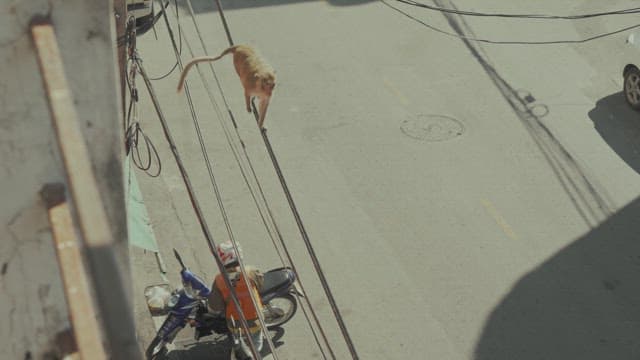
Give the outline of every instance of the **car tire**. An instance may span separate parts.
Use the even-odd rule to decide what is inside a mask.
[[[626,71],[624,75],[624,79],[623,92],[626,100],[630,107],[637,111],[640,111],[640,71],[637,67],[632,67]]]

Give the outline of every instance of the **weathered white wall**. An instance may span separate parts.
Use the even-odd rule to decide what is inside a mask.
[[[45,209],[37,194],[45,182],[64,182],[64,175],[33,46],[28,31],[28,23],[34,14],[50,14],[59,42],[68,78],[89,147],[97,178],[115,238],[120,243],[121,265],[126,266],[126,233],[122,183],[121,152],[122,129],[115,56],[112,1],[94,0],[36,0],[22,1],[0,0],[0,108],[0,277],[0,349],[0,359],[46,358],[45,353],[57,354],[56,335],[69,327],[61,283]]]

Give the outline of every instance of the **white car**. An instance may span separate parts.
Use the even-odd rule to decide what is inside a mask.
[[[624,80],[623,91],[627,103],[635,110],[640,111],[640,69],[638,66],[639,62],[625,64],[623,71],[623,76]],[[627,43],[640,48],[640,33],[633,33],[627,38]]]

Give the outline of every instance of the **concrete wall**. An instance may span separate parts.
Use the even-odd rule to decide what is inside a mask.
[[[90,154],[114,236],[118,242],[121,265],[128,271],[126,259],[126,235],[121,162],[122,125],[116,65],[112,1],[92,0],[39,0],[19,1],[1,0],[0,5],[0,76],[0,246],[0,334],[0,359],[56,358],[60,351],[56,335],[69,328],[60,278],[45,209],[37,193],[46,182],[64,182],[64,174],[38,67],[35,53],[28,31],[28,23],[34,14],[49,14],[54,25],[63,57],[64,64],[84,133],[89,144]]]

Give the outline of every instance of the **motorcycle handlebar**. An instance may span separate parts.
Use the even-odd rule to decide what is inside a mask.
[[[183,262],[180,255],[179,254],[175,248],[174,247],[173,251],[176,258],[180,264],[183,270],[187,268],[186,267]]]

